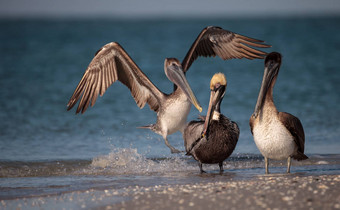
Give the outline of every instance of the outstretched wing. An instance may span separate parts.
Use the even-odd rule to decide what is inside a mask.
[[[272,46],[263,43],[263,41],[245,36],[225,30],[219,27],[210,26],[203,29],[192,45],[182,62],[184,72],[186,72],[194,61],[199,56],[209,57],[214,56],[212,57],[218,56],[224,60],[235,58],[240,58],[254,59],[256,58],[263,59],[267,53],[253,48],[251,47],[267,48]]]
[[[76,113],[80,112],[84,113],[90,104],[94,105],[99,94],[102,96],[110,85],[118,80],[128,87],[137,104],[140,108],[144,107],[145,103],[148,103],[151,109],[158,112],[160,101],[164,95],[147,77],[139,68],[120,45],[114,41],[102,47],[96,54],[86,70],[81,80],[75,90],[67,105],[69,111],[74,106],[81,97]]]

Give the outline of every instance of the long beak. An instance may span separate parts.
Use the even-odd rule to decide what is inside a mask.
[[[210,122],[217,104],[218,104],[224,95],[225,91],[226,90],[221,88],[216,91],[212,90],[211,92],[209,104],[207,113],[206,118],[204,124],[202,136],[205,136],[209,127]]]
[[[202,112],[202,108],[192,90],[184,74],[181,66],[176,65],[172,65],[167,68],[167,72],[166,73],[169,79],[170,80],[183,90],[183,91],[187,96],[191,103],[197,108],[199,112]]]
[[[279,66],[279,64],[274,64],[274,65],[271,69],[265,68],[262,82],[259,94],[255,108],[254,112],[254,116],[257,117],[262,109],[264,104],[267,93],[271,85],[274,78],[277,74]],[[275,70],[272,69],[276,68],[275,69]]]
[[[214,109],[214,95],[217,94],[213,91],[211,91],[210,99],[207,113],[206,118],[204,124],[202,136],[205,136],[207,132],[209,124],[210,124],[210,121],[212,116],[212,112]]]

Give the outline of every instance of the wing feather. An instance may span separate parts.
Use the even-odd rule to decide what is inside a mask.
[[[91,75],[91,80],[89,84],[89,88],[88,92],[89,96],[84,102],[84,109],[82,111],[86,110],[87,109],[89,105],[94,92],[95,75]]]
[[[194,42],[191,46],[185,57],[182,62],[184,73],[188,70],[194,61],[200,56],[209,57],[213,57],[218,56],[224,60],[236,58],[241,59],[241,58],[254,59],[256,58],[263,59],[267,53],[260,50],[254,49],[253,47],[263,48],[267,48],[272,46],[263,43],[263,41],[231,32],[218,27],[210,26],[203,29]]]
[[[99,83],[99,75],[97,74],[95,74],[95,85],[94,83],[95,90],[93,94],[91,102],[91,106],[93,106],[95,103],[97,99],[99,92],[100,88]]]
[[[98,98],[98,95],[103,96],[109,86],[111,86],[117,79],[129,88],[133,97],[140,108],[143,108],[147,102],[151,109],[157,112],[160,106],[160,102],[165,96],[147,77],[139,68],[120,45],[115,42],[107,44],[98,51],[86,70],[81,80],[76,88],[67,105],[69,110],[80,100],[76,113],[85,112],[89,105],[93,106]]]
[[[249,120],[249,124],[252,135],[253,135],[253,130],[255,121],[255,117],[252,115]]]
[[[262,53],[261,55],[257,55],[260,53],[256,52],[258,51],[245,45],[241,43],[239,44],[244,51],[248,55],[254,58],[259,58],[259,59],[263,58]]]
[[[183,134],[184,141],[184,145],[186,150],[186,152],[190,154],[191,149],[193,148],[193,144],[199,139],[201,138],[204,124],[204,121],[200,120],[202,121],[191,121],[186,127]]]
[[[293,137],[294,141],[296,144],[298,148],[298,155],[295,157],[299,160],[305,159],[308,158],[308,157],[304,155],[305,136],[302,124],[298,118],[288,113],[284,112],[279,112],[279,118],[280,120],[283,124],[286,127]]]
[[[80,112],[81,110],[81,106],[82,108],[86,99],[86,97],[82,97],[79,103],[79,105],[77,109],[77,112]],[[84,94],[84,95],[88,95],[89,89],[89,83],[85,83]]]

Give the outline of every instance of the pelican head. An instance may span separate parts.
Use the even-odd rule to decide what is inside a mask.
[[[210,92],[211,90],[209,105],[204,125],[204,127],[202,135],[206,135],[209,125],[213,115],[212,112],[216,112],[217,116],[220,112],[220,105],[223,98],[226,90],[227,82],[225,75],[222,73],[216,73],[212,78],[210,84]]]
[[[166,58],[164,64],[164,70],[166,75],[170,81],[171,81],[179,87],[186,95],[189,100],[201,113],[202,109],[196,97],[190,87],[183,71],[182,66],[178,59],[174,58]]]
[[[265,62],[265,66],[263,78],[261,87],[256,106],[255,105],[254,117],[256,118],[259,114],[263,107],[266,96],[267,93],[269,89],[273,88],[273,86],[275,83],[280,68],[282,57],[280,53],[276,52],[272,52],[266,56]]]

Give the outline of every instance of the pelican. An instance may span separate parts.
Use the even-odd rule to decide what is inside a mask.
[[[81,80],[76,88],[67,105],[69,111],[77,102],[81,98],[76,113],[84,113],[90,104],[94,105],[98,96],[102,96],[110,85],[118,80],[129,88],[133,97],[137,104],[142,109],[147,102],[151,109],[157,113],[157,121],[155,124],[139,127],[150,129],[164,138],[165,143],[170,149],[172,153],[181,152],[168,143],[167,136],[177,131],[183,132],[186,124],[186,120],[192,103],[200,112],[202,110],[186,79],[185,74],[194,61],[198,56],[211,57],[218,56],[225,60],[234,58],[263,59],[266,53],[251,47],[267,48],[272,46],[263,43],[263,41],[234,33],[223,29],[219,27],[210,26],[203,29],[192,45],[181,63],[175,58],[165,59],[164,66],[165,73],[169,80],[174,83],[174,91],[170,94],[166,94],[160,91],[148,78],[141,70],[124,49],[116,42],[112,42],[105,45],[97,52],[87,68]]]
[[[249,124],[256,144],[259,150],[264,157],[265,161],[265,173],[268,174],[268,159],[282,160],[287,158],[287,173],[290,173],[291,159],[302,160],[309,158],[304,153],[305,136],[302,124],[298,118],[286,112],[278,112],[273,101],[273,90],[279,71],[281,63],[281,56],[278,52],[273,52],[268,54],[265,60],[265,68],[261,87],[254,112],[250,118]]]
[[[209,164],[213,164],[218,163],[220,168],[220,172],[223,172],[223,161],[231,155],[235,148],[239,137],[239,128],[237,124],[229,119],[220,112],[220,106],[226,90],[227,82],[225,75],[221,73],[217,73],[212,78],[210,84],[211,95],[207,115],[199,121],[191,121],[184,130],[183,138],[187,154],[193,156],[198,162],[201,174],[205,172],[202,168],[202,163]]]

